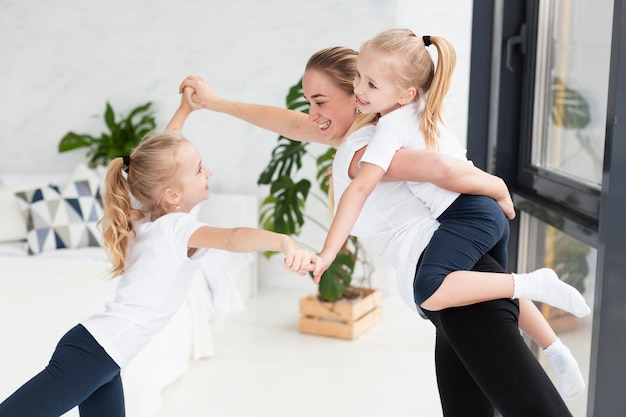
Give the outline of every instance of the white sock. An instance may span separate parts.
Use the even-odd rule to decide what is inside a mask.
[[[562,397],[567,400],[573,399],[582,394],[585,388],[585,383],[577,362],[568,347],[563,344],[558,337],[553,343],[544,350],[547,358],[556,370],[558,385],[558,389]]]
[[[583,317],[590,314],[591,310],[585,301],[583,296],[573,287],[559,279],[557,275],[552,269],[547,268],[543,268],[532,272],[523,274],[512,274],[514,281],[514,294],[512,298],[525,299],[542,302],[567,311],[579,317]]]

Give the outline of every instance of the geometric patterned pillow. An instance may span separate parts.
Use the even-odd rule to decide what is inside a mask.
[[[74,248],[92,246],[102,246],[102,236],[96,224],[103,214],[100,187],[95,183],[85,180],[69,182],[61,192],[57,185],[51,185],[27,191],[16,192],[17,202],[26,224],[29,253],[36,254],[47,251],[64,248]]]

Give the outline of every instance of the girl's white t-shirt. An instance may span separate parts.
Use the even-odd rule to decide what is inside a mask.
[[[402,148],[421,150],[427,149],[424,136],[420,128],[422,113],[423,102],[417,102],[408,104],[380,118],[376,126],[376,130],[361,161],[374,164],[387,171],[396,151]],[[408,182],[409,187],[417,198],[421,199],[430,210],[434,218],[438,218],[456,199],[459,194],[439,187],[431,183],[425,182]],[[443,126],[439,125],[440,136],[438,140],[438,151],[450,156],[467,161],[466,151],[461,145],[457,137]]]
[[[187,253],[187,247],[190,236],[199,228],[205,225],[188,213],[173,213],[162,216],[155,221],[143,222],[137,225],[137,232],[129,247],[125,272],[121,276],[113,301],[106,303],[104,311],[88,318],[81,323],[119,366],[123,368],[152,338],[158,331],[162,329],[182,305],[195,277],[199,270],[197,260],[207,253],[207,249],[198,249],[190,259]]]
[[[399,294],[403,300],[413,311],[417,311],[413,293],[413,282],[419,258],[439,224],[422,201],[416,198],[405,182],[381,182],[373,190],[366,202],[350,234],[367,239],[385,261],[397,270],[397,283]],[[333,163],[333,182],[335,202],[338,202],[351,181],[348,170],[355,152],[368,144],[376,129],[376,126],[366,126],[349,136],[338,148]]]

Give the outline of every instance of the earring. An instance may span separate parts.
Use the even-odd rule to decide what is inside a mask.
[[[177,211],[180,210],[180,205],[176,205],[176,207],[175,207]]]

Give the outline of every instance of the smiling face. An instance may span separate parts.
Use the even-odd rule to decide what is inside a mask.
[[[359,109],[362,113],[369,114],[379,113],[383,116],[388,113],[410,102],[415,96],[414,88],[406,89],[401,89],[394,81],[392,72],[389,65],[384,65],[379,57],[372,51],[362,51],[357,58],[357,74],[354,80],[354,91],[357,98],[357,104]]]
[[[177,193],[179,201],[176,203],[181,206],[179,211],[188,212],[199,203],[209,198],[210,194],[208,179],[213,173],[203,165],[197,148],[190,141],[184,141],[180,146],[176,153],[176,159],[178,167],[176,178],[179,184],[181,184],[181,190]]]
[[[321,133],[330,140],[341,140],[344,136],[353,122],[356,115],[356,102],[353,94],[349,94],[334,83],[328,75],[321,71],[314,69],[305,70],[302,81],[304,96],[310,106],[309,111],[309,120],[318,125]]]

